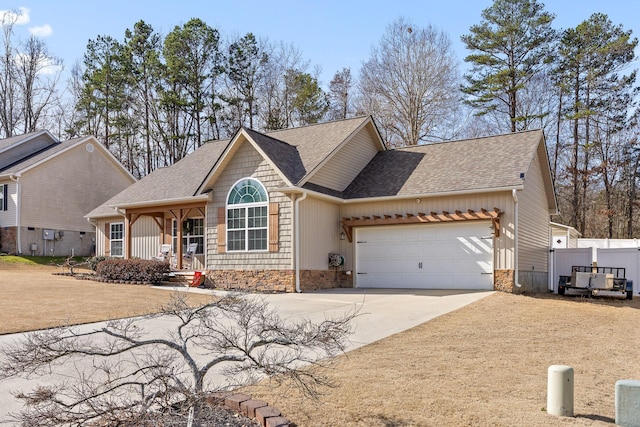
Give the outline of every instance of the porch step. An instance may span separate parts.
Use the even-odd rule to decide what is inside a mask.
[[[194,277],[195,271],[175,271],[164,277],[166,278],[161,282],[161,285],[166,286],[186,286],[192,281]]]

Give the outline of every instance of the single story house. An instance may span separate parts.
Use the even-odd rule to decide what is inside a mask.
[[[60,142],[46,130],[41,130],[0,140],[0,251],[7,253],[52,256],[87,256],[93,253],[95,248],[95,227],[83,216],[88,212],[131,185],[136,180],[114,157],[108,150],[93,137],[78,138]]]
[[[99,255],[150,258],[157,254],[161,244],[172,244],[178,266],[188,244],[198,243],[193,268],[206,270],[207,278],[217,287],[296,291],[335,287],[547,290],[548,275],[549,217],[557,208],[543,132],[539,130],[395,149],[386,148],[371,116],[262,133],[242,127],[231,139],[210,142],[170,167],[156,170],[86,215],[95,223]]]

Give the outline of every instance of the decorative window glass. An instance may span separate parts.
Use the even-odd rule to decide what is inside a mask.
[[[246,178],[237,182],[231,190],[227,200],[227,251],[263,251],[268,249],[268,197],[265,188],[258,180]]]
[[[200,255],[204,253],[204,218],[188,218],[183,222],[182,237],[182,253],[186,254],[190,244],[197,243],[197,248],[195,252],[196,255]],[[172,226],[172,236],[173,252],[177,253],[177,222],[174,218]]]
[[[121,223],[110,223],[110,255],[113,257],[123,257],[124,229],[124,223],[120,222]]]

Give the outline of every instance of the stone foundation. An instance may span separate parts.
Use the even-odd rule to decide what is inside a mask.
[[[521,293],[525,292],[532,293],[544,293],[548,292],[548,272],[519,271],[519,279],[518,281],[521,285],[521,287],[516,287],[514,281],[514,270],[494,270],[494,290],[510,293]]]
[[[514,270],[494,270],[494,290],[499,291],[510,293],[514,292]]]
[[[345,288],[352,288],[353,286],[352,275],[348,275],[344,272],[339,270],[304,270],[300,272],[300,286],[302,291],[308,291],[322,289]]]
[[[16,248],[17,227],[2,227],[0,230],[0,252],[5,253],[15,254]]]
[[[292,270],[207,270],[206,276],[205,286],[219,289],[240,290],[264,292],[295,292],[295,272]]]
[[[205,286],[220,289],[266,292],[295,292],[295,270],[207,270]],[[300,275],[300,284],[301,290],[306,291],[321,289],[352,288],[352,276],[341,271],[329,270],[301,270]]]

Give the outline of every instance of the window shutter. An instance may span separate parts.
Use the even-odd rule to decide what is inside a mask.
[[[172,220],[173,219],[169,218],[165,220],[165,222],[163,240],[164,245],[165,244],[171,244],[173,243],[172,236]]]
[[[217,253],[221,254],[226,252],[226,207],[219,207],[218,210],[217,238]]]
[[[8,184],[4,184],[2,190],[2,196],[3,194],[2,203],[3,205],[1,210],[6,211],[8,210]]]
[[[104,232],[105,238],[104,255],[106,256],[110,256],[110,223],[106,223]]]
[[[269,252],[278,252],[279,248],[279,203],[270,203],[269,206]]]

